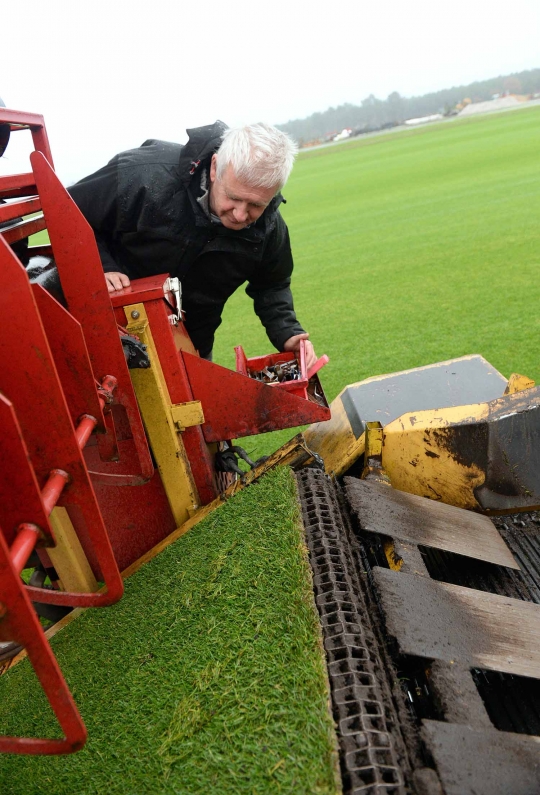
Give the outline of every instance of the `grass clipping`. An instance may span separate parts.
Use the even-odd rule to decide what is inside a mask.
[[[88,611],[53,639],[53,648],[88,729],[90,738],[84,750],[74,756],[53,758],[5,756],[0,759],[0,791],[5,794],[21,792],[90,795],[101,793],[339,793],[334,732],[328,708],[328,691],[323,651],[298,511],[294,479],[289,469],[279,468],[238,495],[126,581],[126,594],[120,603],[110,608]],[[0,731],[11,734],[58,736],[59,730],[30,666],[26,660],[1,679]]]

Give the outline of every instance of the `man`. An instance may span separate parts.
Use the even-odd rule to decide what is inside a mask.
[[[189,140],[186,146],[150,139],[139,148],[120,153],[108,165],[70,188],[69,192],[94,230],[109,290],[113,292],[129,285],[131,279],[165,272],[181,280],[186,327],[201,356],[211,358],[215,331],[220,324],[224,303],[240,285],[247,282],[247,292],[272,344],[279,350],[298,352],[301,339],[307,340],[308,367],[317,360],[309,336],[296,320],[290,287],[293,264],[288,231],[278,209],[283,199],[280,192],[290,173],[297,147],[284,133],[265,123],[231,130],[219,121],[212,125],[188,130]]]

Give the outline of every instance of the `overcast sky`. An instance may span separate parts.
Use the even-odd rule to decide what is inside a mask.
[[[260,121],[281,123],[346,102],[357,104],[370,93],[384,99],[392,90],[410,96],[540,66],[540,0],[309,0],[234,1],[114,0],[14,0],[2,3],[2,68],[0,74],[0,95],[8,107],[44,114],[57,170],[67,184],[97,169],[118,151],[138,145],[150,137],[185,142],[185,129],[221,119],[232,125]],[[28,170],[25,134],[17,133],[0,163],[0,173]]]

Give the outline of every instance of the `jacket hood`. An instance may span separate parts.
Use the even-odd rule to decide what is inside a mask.
[[[196,128],[186,129],[189,139],[182,150],[179,163],[180,167],[180,178],[183,183],[189,184],[194,174],[219,147],[224,133],[229,127],[223,122],[219,120],[212,124]]]

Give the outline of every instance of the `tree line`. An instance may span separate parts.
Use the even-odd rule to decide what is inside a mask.
[[[358,105],[348,103],[335,107],[331,107],[323,112],[317,112],[306,118],[292,120],[277,126],[297,140],[300,145],[319,140],[323,140],[345,128],[350,128],[357,133],[378,129],[401,123],[408,119],[439,113],[447,115],[466,98],[474,102],[490,100],[495,94],[534,94],[540,92],[540,69],[535,69],[501,76],[463,86],[458,86],[415,97],[405,97],[394,91],[385,99],[380,99],[371,94]]]

